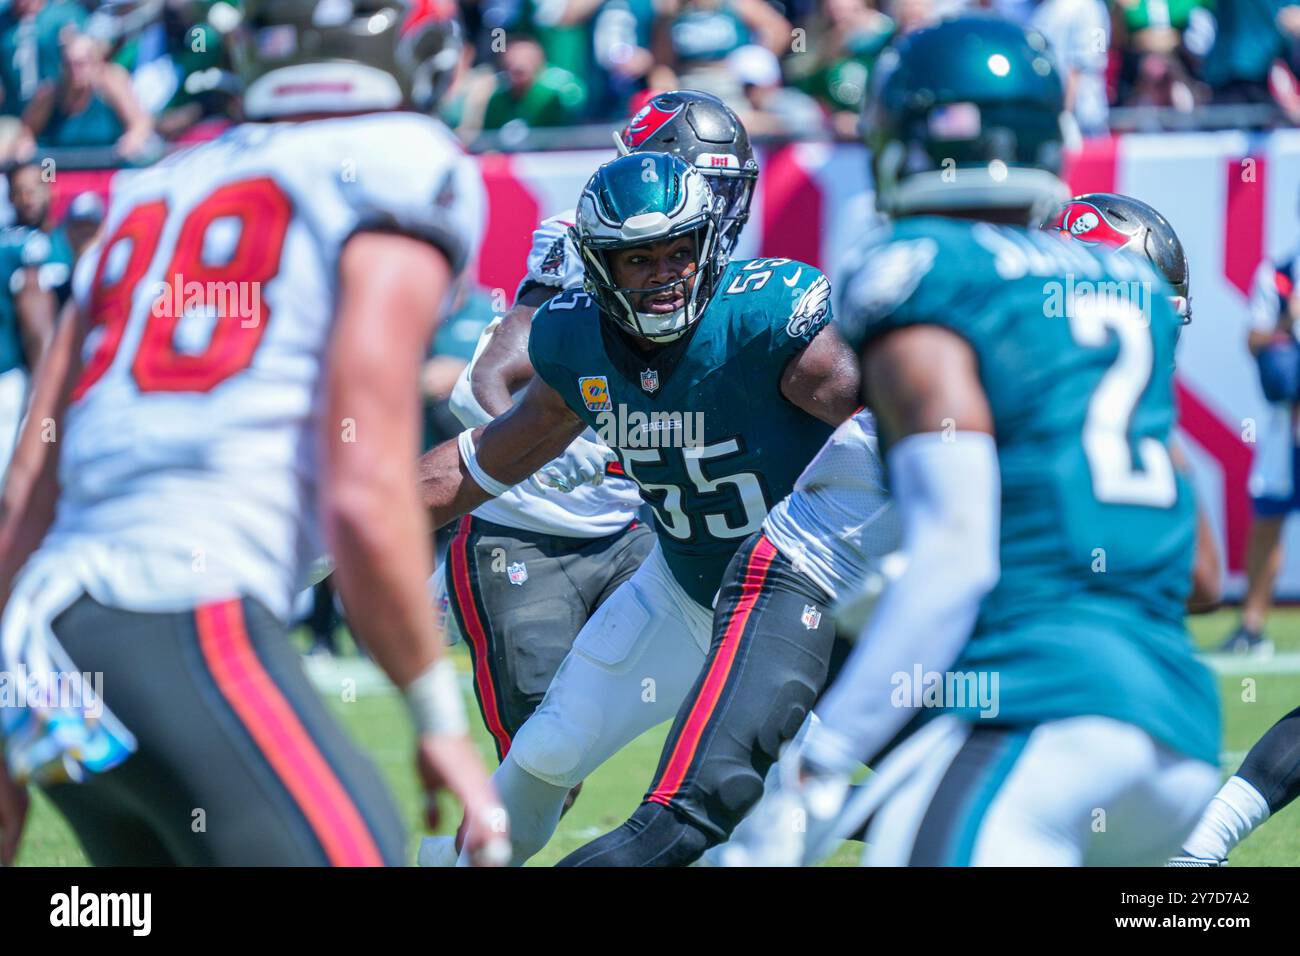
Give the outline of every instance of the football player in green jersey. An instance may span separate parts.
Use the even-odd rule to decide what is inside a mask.
[[[1181,241],[1167,219],[1150,205],[1133,197],[1115,193],[1090,193],[1073,197],[1053,211],[1040,225],[1043,229],[1086,244],[1122,249],[1146,258],[1166,281],[1172,293],[1170,304],[1186,326],[1192,322],[1189,263]],[[1187,608],[1190,614],[1206,613],[1218,607],[1222,593],[1221,561],[1210,524],[1203,510],[1197,508],[1196,556]],[[1170,449],[1175,465],[1186,472],[1190,467],[1179,444],[1172,443]]]
[[[1212,677],[1195,658],[1183,621],[1194,559],[1196,520],[1190,484],[1171,461],[1173,351],[1181,324],[1163,279],[1139,256],[1057,240],[1036,225],[1067,193],[1058,176],[1062,90],[1042,38],[998,18],[964,17],[915,33],[884,55],[863,120],[872,149],[878,205],[894,222],[865,246],[860,268],[842,285],[839,321],[862,354],[867,401],[877,417],[895,504],[901,514],[906,571],[887,589],[842,675],[819,705],[789,797],[811,816],[833,815],[859,762],[870,760],[878,771],[841,820],[846,828],[874,808],[867,861],[887,865],[1012,865],[1157,864],[1178,848],[1218,784],[1219,707]]]
[[[729,263],[719,240],[723,205],[698,170],[665,153],[635,153],[600,167],[579,202],[574,238],[584,261],[587,291],[567,291],[550,299],[533,318],[528,351],[538,376],[508,413],[429,452],[422,461],[424,496],[438,523],[448,522],[551,462],[585,427],[593,427],[653,508],[658,543],[633,576],[596,610],[576,640],[539,707],[519,731],[494,778],[509,813],[516,864],[538,851],[553,832],[567,791],[624,744],[674,713],[696,678],[710,643],[713,601],[728,562],[839,424],[858,406],[858,363],[829,324],[829,284],[817,269],[804,263],[772,258]]]
[[[48,284],[42,280],[52,258],[51,240],[37,228],[24,223],[20,214],[18,224],[0,230],[0,481],[4,477],[18,437],[20,423],[27,405],[29,376],[37,367],[49,344],[55,322],[56,302]]]

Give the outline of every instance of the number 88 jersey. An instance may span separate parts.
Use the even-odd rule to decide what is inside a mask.
[[[1062,241],[1044,232],[937,218],[908,218],[879,234],[842,275],[837,315],[847,339],[858,347],[907,325],[932,324],[952,330],[972,348],[993,419],[1001,477],[1000,581],[982,602],[974,633],[954,670],[995,673],[1000,681],[999,721],[1012,724],[1092,714],[1135,723],[1169,746],[1204,759],[1217,760],[1217,701],[1212,679],[1195,658],[1182,621],[1191,578],[1196,523],[1190,483],[1172,464],[1167,446],[1175,423],[1173,375],[1175,346],[1182,323],[1168,302],[1169,289],[1141,257]],[[953,426],[938,420],[935,432]]]
[[[337,263],[344,242],[359,230],[398,232],[425,239],[443,250],[457,272],[476,253],[484,216],[483,188],[477,170],[440,123],[412,113],[382,113],[297,124],[248,124],[143,172],[119,175],[101,243],[82,258],[74,279],[74,293],[88,330],[61,442],[59,507],[46,547],[83,555],[87,591],[103,603],[140,610],[181,610],[199,600],[239,593],[255,596],[283,619],[308,564],[322,552],[316,525],[315,417],[323,363],[336,305]],[[341,440],[348,440],[346,421],[338,423]]]

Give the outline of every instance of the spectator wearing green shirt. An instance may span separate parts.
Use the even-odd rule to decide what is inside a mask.
[[[806,32],[807,50],[795,50],[787,60],[793,85],[814,97],[830,113],[832,126],[840,139],[856,140],[858,121],[871,70],[878,56],[893,36],[896,28],[893,20],[875,8],[869,0],[822,0],[817,13]]]
[[[659,18],[656,23],[654,49],[657,59],[676,75],[672,86],[709,92],[730,103],[743,102],[743,90],[727,64],[727,56],[748,44],[762,45],[778,56],[784,55],[790,47],[792,32],[791,24],[765,0],[659,0]]]
[[[524,0],[519,18],[512,32],[525,33],[535,38],[542,47],[547,64],[566,70],[583,81],[589,77],[591,69],[592,37],[592,21],[603,0]]]
[[[141,30],[128,34],[111,59],[132,74],[132,84],[144,108],[153,116],[159,133],[169,139],[178,136],[208,116],[228,113],[231,107],[230,64],[224,35],[236,26],[240,15],[227,0],[166,0],[161,17]]]
[[[604,0],[593,22],[593,49],[596,68],[593,74],[591,113],[598,118],[611,120],[629,115],[628,103],[633,96],[648,86],[655,61],[651,48],[655,15],[654,0]]]
[[[61,60],[60,39],[63,30],[68,27],[79,28],[86,20],[85,10],[72,0],[13,0],[0,14],[0,115],[20,116],[42,83],[54,79],[59,73]]]
[[[54,293],[60,306],[66,301],[70,293],[72,272],[78,257],[94,241],[105,214],[103,199],[91,192],[82,193],[73,198],[60,225],[55,226],[52,211],[52,191],[42,168],[33,162],[11,167],[6,177],[16,225],[41,232],[50,241],[37,270],[41,290]]]
[[[1120,70],[1117,83],[1117,102],[1127,106],[1150,106],[1171,107],[1186,111],[1208,98],[1208,89],[1194,78],[1205,55],[1214,41],[1215,23],[1205,0],[1112,0],[1113,47],[1120,52]]]
[[[8,467],[27,402],[29,373],[38,366],[48,347],[54,329],[55,303],[53,294],[42,287],[39,272],[48,261],[51,243],[48,237],[30,225],[18,224],[0,229],[0,484]]]
[[[577,76],[562,68],[548,65],[542,47],[535,38],[525,35],[514,35],[507,38],[504,49],[499,58],[501,69],[493,89],[485,104],[481,126],[483,130],[498,130],[517,121],[531,128],[563,126],[577,122],[581,117],[586,98],[586,91]]]

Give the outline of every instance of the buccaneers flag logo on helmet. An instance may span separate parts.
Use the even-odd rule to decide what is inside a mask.
[[[1083,242],[1091,244],[1097,243],[1116,248],[1122,248],[1132,239],[1132,235],[1114,227],[1098,207],[1088,202],[1076,201],[1066,204],[1061,210],[1058,221],[1054,224],[1056,228]]]
[[[649,138],[681,112],[685,104],[680,104],[670,110],[662,109],[652,100],[634,115],[623,132],[621,138],[626,148],[630,150],[638,148]]]

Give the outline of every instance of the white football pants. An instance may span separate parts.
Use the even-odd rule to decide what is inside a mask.
[[[672,576],[657,544],[636,572],[606,600],[584,626],[556,674],[541,704],[519,731],[493,780],[509,814],[517,866],[541,849],[553,834],[567,792],[617,751],[650,728],[673,718],[703,665],[711,637],[713,612],[691,599]],[[647,786],[654,769],[646,767]]]
[[[1088,716],[1052,721],[1024,729],[988,727],[950,717],[937,718],[885,757],[868,786],[883,802],[871,823],[864,862],[870,865],[1077,866],[1156,866],[1175,854],[1219,786],[1218,768],[1163,747],[1139,727],[1104,717]]]

